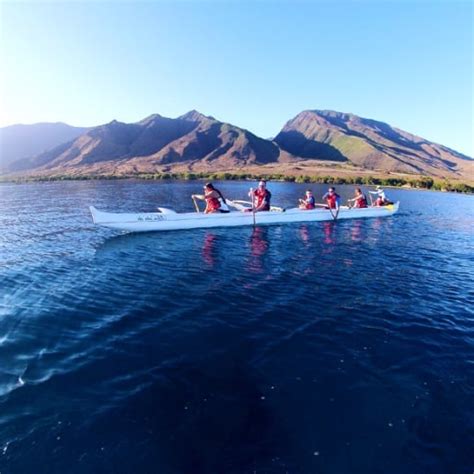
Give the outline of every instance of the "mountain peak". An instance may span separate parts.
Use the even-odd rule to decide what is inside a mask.
[[[194,109],[193,109],[183,115],[182,114],[179,118],[183,120],[195,121],[214,120],[212,116],[206,116],[198,111]]]
[[[108,128],[111,127],[115,127],[121,124],[122,123],[115,119],[114,119],[109,122],[99,126],[100,127],[104,127]],[[94,128],[91,129],[94,130]]]
[[[344,117],[342,116],[350,117],[354,117],[355,115],[351,113],[343,112],[336,111],[328,109],[317,109],[313,110],[309,111],[312,112],[318,115],[324,116],[337,117]]]
[[[153,114],[152,114],[137,122],[137,124],[144,126],[147,126],[155,123],[163,119],[164,117],[157,113]]]
[[[340,112],[332,110],[324,109],[316,109],[312,110],[306,110],[297,115],[295,118],[306,118],[311,119],[318,118],[327,119],[325,120],[335,119],[345,121],[358,120],[362,119],[360,117],[352,113]]]

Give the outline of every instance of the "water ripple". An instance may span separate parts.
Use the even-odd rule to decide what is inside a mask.
[[[0,463],[7,472],[37,472],[37,465],[48,465],[48,472],[165,472],[174,473],[319,472],[452,473],[467,472],[474,440],[474,310],[473,197],[393,190],[389,194],[402,201],[401,213],[393,218],[268,227],[202,230],[159,234],[125,235],[93,227],[86,208],[92,204],[104,209],[149,210],[162,203],[182,211],[193,208],[181,198],[195,191],[196,183],[121,181],[0,185],[0,435]],[[287,207],[304,191],[304,186],[272,183],[274,197]],[[248,183],[221,183],[222,190],[229,196],[244,196]],[[353,191],[341,186],[344,199]]]

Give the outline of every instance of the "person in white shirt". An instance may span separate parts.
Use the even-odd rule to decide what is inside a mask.
[[[378,196],[385,200],[386,198],[385,192],[380,186],[376,186],[375,191],[369,191],[370,194],[373,194]]]
[[[375,191],[369,191],[370,194],[376,195],[379,202],[387,202],[388,200],[386,196],[385,192],[380,186],[376,186]]]
[[[373,194],[377,196],[375,203],[373,203],[373,205],[380,206],[389,205],[387,204],[392,204],[392,203],[387,197],[384,190],[379,186],[376,186],[375,191],[369,191],[370,194]]]

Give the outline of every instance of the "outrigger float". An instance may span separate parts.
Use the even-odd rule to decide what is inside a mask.
[[[90,210],[94,224],[125,231],[136,232],[161,231],[243,226],[313,222],[376,217],[386,217],[395,214],[399,208],[399,202],[381,207],[353,208],[341,206],[338,212],[324,208],[319,208],[312,210],[304,210],[297,208],[284,209],[273,206],[270,211],[258,212],[254,213],[245,201],[231,201],[227,199],[226,203],[239,210],[226,213],[213,213],[209,214],[197,213],[178,213],[170,209],[159,207],[158,212],[142,213],[113,213],[100,211],[91,205]]]

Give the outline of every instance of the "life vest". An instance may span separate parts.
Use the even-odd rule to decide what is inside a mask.
[[[315,200],[314,196],[310,196],[312,197],[307,197],[304,201],[305,209],[309,210],[311,209],[315,209]]]
[[[270,205],[271,193],[267,189],[263,189],[259,188],[254,191],[254,198],[255,196],[254,203],[255,207],[258,208],[265,200],[265,204],[264,206],[261,210],[265,211],[269,211],[270,209]]]
[[[219,199],[215,197],[211,196],[212,192],[205,195],[206,205],[206,212],[213,212],[219,210],[221,206]]]
[[[379,207],[384,206],[386,205],[385,201],[380,195],[375,202],[375,205]]]
[[[336,208],[336,204],[339,202],[340,196],[336,193],[330,194],[328,193],[326,197],[326,201],[330,209],[334,209]]]
[[[354,207],[359,208],[367,208],[367,201],[365,195],[361,194],[355,201],[355,203]]]

